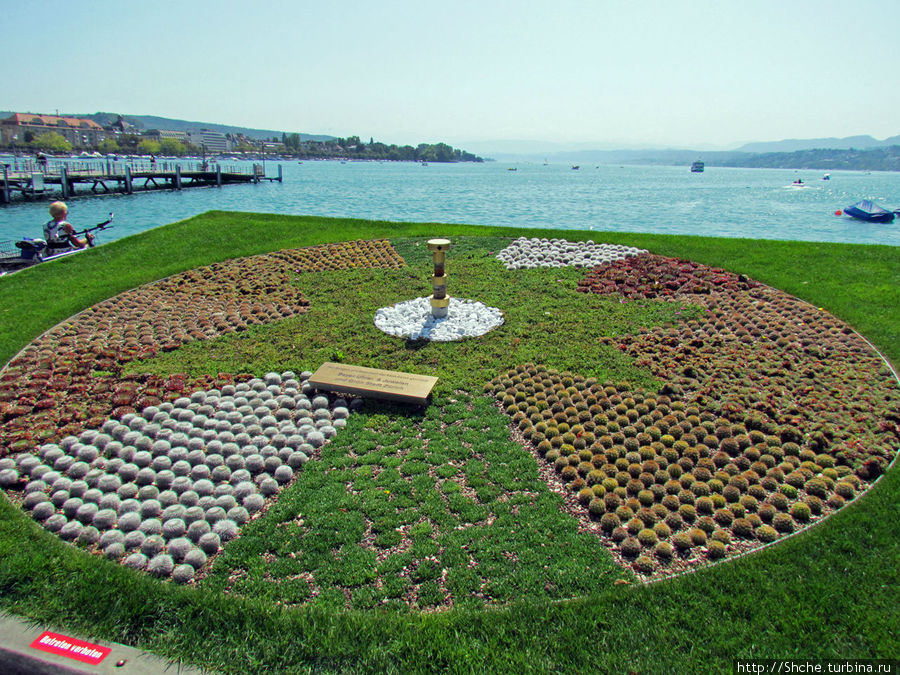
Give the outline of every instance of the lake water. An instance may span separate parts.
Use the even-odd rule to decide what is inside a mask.
[[[270,213],[354,217],[367,219],[606,231],[642,232],[900,245],[900,224],[876,225],[834,216],[834,212],[861,199],[873,199],[885,207],[900,208],[900,173],[836,171],[824,182],[822,171],[712,168],[694,175],[686,167],[591,165],[573,171],[570,165],[493,162],[481,164],[437,164],[318,161],[281,161],[285,182],[157,191],[127,195],[84,196],[69,199],[70,219],[78,228],[93,225],[115,212],[115,227],[102,234],[105,242],[214,209]],[[48,219],[46,200],[0,206],[0,240],[41,235],[42,224]],[[278,162],[266,162],[268,175],[276,175]],[[790,185],[799,177],[808,185],[800,189]]]

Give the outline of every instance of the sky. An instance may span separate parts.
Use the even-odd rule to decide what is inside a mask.
[[[543,141],[563,146],[604,149],[636,147],[732,148],[751,141],[867,135],[880,139],[900,134],[900,88],[898,84],[900,4],[897,0],[734,1],[488,0],[304,0],[111,2],[98,0],[21,2],[0,0],[0,41],[4,46],[4,82],[0,89],[0,110],[69,114],[103,112],[141,114],[282,131],[359,137],[400,144],[444,141],[460,147],[502,145],[499,141]]]

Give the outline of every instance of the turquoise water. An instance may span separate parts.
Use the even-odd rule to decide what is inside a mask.
[[[823,171],[709,168],[702,174],[691,174],[687,167],[584,165],[577,172],[568,165],[516,164],[497,162],[481,164],[435,164],[321,161],[300,163],[283,161],[284,182],[152,192],[132,195],[87,196],[69,199],[70,220],[80,228],[105,220],[107,212],[115,211],[115,227],[102,235],[105,242],[214,209],[285,214],[302,214],[400,221],[415,221],[603,231],[642,232],[900,245],[900,220],[891,225],[873,225],[834,215],[834,211],[867,197],[887,207],[900,208],[900,173],[832,172],[830,181],[822,181]],[[39,235],[47,216],[47,201],[0,206],[0,240]],[[790,183],[801,177],[808,187],[794,188]],[[277,172],[276,163],[266,162],[269,176]]]

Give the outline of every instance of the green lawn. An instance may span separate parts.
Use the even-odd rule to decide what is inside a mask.
[[[603,379],[616,377],[651,386],[653,379],[592,339],[672,320],[676,305],[629,303],[572,293],[581,272],[565,270],[504,273],[488,254],[520,234],[624,243],[741,272],[821,306],[863,332],[894,362],[900,361],[900,250],[886,247],[412,224],[221,213],[213,212],[111,244],[73,258],[0,279],[0,360],[6,361],[35,336],[84,307],[145,282],[217,260],[333,241],[385,237],[392,241],[410,269],[305,273],[298,282],[312,304],[305,315],[207,343],[193,343],[131,369],[196,374],[310,368],[328,359],[439,374],[433,405],[420,415],[392,406],[374,406],[352,421],[265,516],[246,528],[196,589],[163,584],[76,550],[43,531],[6,500],[0,500],[0,608],[227,672],[438,671],[729,672],[734,658],[896,658],[900,651],[896,597],[900,586],[899,473],[893,468],[875,488],[820,526],[757,554],[647,587],[612,583],[630,575],[612,566],[602,547],[559,509],[559,499],[538,479],[535,461],[508,437],[507,420],[480,392],[499,368],[530,361]],[[507,324],[482,340],[399,351],[368,330],[376,307],[428,293],[428,259],[420,237],[447,236],[456,243],[448,264],[452,295],[475,298],[507,311]],[[307,583],[271,582],[312,573],[329,581],[313,599]],[[368,522],[377,524],[371,549],[354,546]],[[408,609],[404,599],[426,609],[445,606],[449,590],[455,607],[432,613]],[[547,323],[564,320],[568,339],[560,340]],[[410,548],[394,552],[399,527]],[[385,499],[402,500],[403,508],[384,510]],[[303,517],[298,531],[281,526]],[[466,550],[477,574],[458,553]]]

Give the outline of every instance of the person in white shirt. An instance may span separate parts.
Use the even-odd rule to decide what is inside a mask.
[[[51,219],[44,226],[44,233],[46,241],[52,246],[58,246],[68,244],[76,248],[82,248],[93,245],[94,236],[88,232],[84,240],[77,237],[73,226],[67,221],[68,209],[64,202],[56,201],[51,204],[49,208]]]

